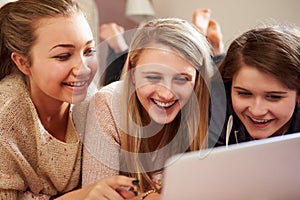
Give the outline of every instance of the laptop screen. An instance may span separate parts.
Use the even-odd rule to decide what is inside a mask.
[[[162,195],[163,200],[199,199],[210,200],[226,199],[231,200],[260,200],[287,199],[291,200],[300,198],[300,133],[281,136],[232,145],[228,147],[220,147],[178,155],[171,158],[165,163],[165,171]]]

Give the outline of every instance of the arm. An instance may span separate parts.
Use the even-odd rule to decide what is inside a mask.
[[[87,117],[87,121],[85,133],[83,154],[82,177],[83,186],[94,183],[98,180],[105,177],[119,174],[119,157],[120,145],[119,132],[115,118],[112,113],[112,98],[119,99],[112,96],[112,90],[110,90],[111,86],[108,86],[101,89],[91,100],[88,111]]]
[[[18,144],[18,141],[21,142],[19,135],[22,139],[22,134],[25,129],[26,125],[21,123],[23,122],[22,117],[18,115],[18,110],[24,111],[22,114],[26,113],[24,109],[20,108],[19,104],[15,101],[8,98],[3,98],[5,99],[0,99],[0,161],[0,199],[13,200],[17,200],[18,191],[24,191],[27,187],[25,179],[21,174],[24,174],[18,166],[18,163],[25,161],[23,153]]]
[[[123,176],[110,176],[112,177],[107,177],[102,179],[96,183],[87,186],[81,189],[76,190],[68,193],[56,199],[57,200],[80,200],[84,199],[84,200],[103,199],[120,200],[131,198],[135,196],[135,193],[134,193],[130,191],[123,191],[121,197],[120,192],[116,191],[121,187],[124,186],[128,186],[134,188],[135,186],[134,181],[133,183],[134,178],[131,178]]]

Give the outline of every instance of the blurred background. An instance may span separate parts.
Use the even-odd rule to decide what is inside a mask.
[[[179,17],[191,21],[193,11],[198,8],[210,8],[212,11],[212,17],[220,23],[224,37],[225,47],[229,44],[233,38],[248,29],[263,23],[271,23],[275,22],[282,23],[292,23],[300,26],[300,14],[299,10],[300,6],[300,0],[250,0],[180,0],[149,0],[152,4],[155,13],[155,17]],[[111,22],[115,22],[123,26],[127,30],[136,27],[137,23],[127,17],[125,13],[126,11],[126,4],[131,0],[95,0],[99,13],[99,24]],[[142,2],[143,0],[134,0]],[[88,2],[92,0],[84,0]]]

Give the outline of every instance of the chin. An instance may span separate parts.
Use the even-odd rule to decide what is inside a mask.
[[[78,96],[73,96],[71,100],[72,101],[68,103],[74,104],[79,103],[85,100],[86,96],[87,95],[80,95]]]
[[[155,117],[152,118],[156,123],[161,124],[163,125],[168,124],[174,121],[174,118],[165,118],[159,117],[161,118]]]
[[[252,137],[256,139],[264,139],[269,137],[273,134],[265,133],[267,132],[264,132],[260,133],[249,133],[251,136]]]

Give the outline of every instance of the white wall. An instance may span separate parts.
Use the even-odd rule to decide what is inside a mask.
[[[248,29],[258,25],[263,22],[272,23],[276,22],[281,23],[292,23],[300,26],[300,0],[152,0],[154,5],[157,17],[179,17],[191,21],[193,11],[197,8],[210,8],[212,11],[212,18],[216,19],[221,25],[224,36],[224,40],[226,47],[230,43],[232,39]]]

